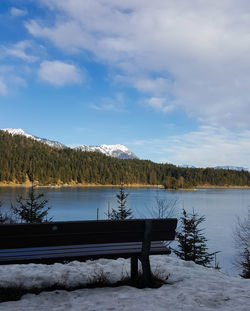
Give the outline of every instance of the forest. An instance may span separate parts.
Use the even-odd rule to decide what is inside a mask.
[[[109,185],[131,184],[150,185],[162,185],[168,189],[172,189],[191,188],[199,186],[250,186],[250,173],[246,171],[240,171],[206,168],[184,168],[169,164],[159,164],[148,160],[130,159],[120,159],[109,157],[100,153],[94,152],[86,152],[68,148],[60,149],[51,147],[47,145],[19,135],[12,135],[0,130],[0,183],[11,183],[22,184],[28,181],[32,181],[36,182],[40,185],[84,184]]]

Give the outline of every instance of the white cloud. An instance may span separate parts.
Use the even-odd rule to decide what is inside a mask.
[[[26,82],[25,81],[17,68],[13,66],[0,66],[0,95],[8,95],[10,92],[13,93],[17,87],[24,87],[26,86]],[[24,72],[24,68],[22,68],[23,70]]]
[[[158,110],[162,111],[166,113],[169,112],[174,109],[174,106],[172,105],[168,105],[168,104],[165,98],[157,97],[152,97],[146,101],[149,105],[157,110]]]
[[[76,65],[69,64],[59,61],[43,61],[40,65],[40,67],[38,73],[40,79],[54,85],[58,86],[62,86],[68,84],[81,83],[83,80],[83,76],[80,72],[75,66]]]
[[[139,146],[138,150],[140,150],[146,154],[150,154],[150,158],[158,162],[167,162],[179,165],[186,164],[193,165],[197,167],[213,167],[219,165],[228,165],[250,167],[250,130],[238,131],[237,132],[221,127],[201,126],[198,130],[181,135],[169,136],[165,139],[155,139],[148,141],[136,141],[128,144],[132,146]],[[135,149],[133,149],[136,154]]]
[[[27,15],[27,11],[25,10],[20,9],[13,7],[10,9],[10,12],[11,16],[16,17],[22,17],[26,15]]]
[[[146,92],[152,97],[160,97],[172,100],[172,105],[184,108],[187,113],[197,117],[204,122],[234,127],[249,126],[250,102],[250,57],[250,1],[240,0],[236,2],[232,0],[221,1],[215,0],[206,1],[200,0],[154,0],[124,0],[120,1],[78,0],[43,0],[44,4],[48,6],[58,17],[53,26],[45,22],[31,21],[25,25],[30,33],[37,37],[49,39],[60,48],[73,51],[90,51],[96,60],[107,64],[118,70],[113,77],[128,83],[142,92]]]
[[[2,95],[6,95],[7,93],[7,88],[1,77],[0,78],[0,94]]]
[[[34,48],[31,42],[29,41],[20,41],[8,47],[4,46],[1,46],[0,49],[2,53],[2,55],[15,57],[23,60],[29,62],[34,62],[38,60],[38,57],[30,54],[25,51],[27,50],[31,50]]]
[[[89,106],[93,109],[101,111],[110,111],[123,112],[126,110],[124,109],[125,103],[125,99],[123,94],[121,93],[117,93],[114,98],[110,97],[102,97],[97,104],[92,104]]]

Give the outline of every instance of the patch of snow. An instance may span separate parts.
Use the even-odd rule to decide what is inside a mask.
[[[64,148],[67,147],[59,142],[46,139],[35,136],[32,135],[24,131],[24,130],[20,128],[18,129],[6,128],[1,130],[10,133],[8,134],[17,135],[21,135],[26,137],[37,141],[40,142],[44,143],[52,147],[60,148]]]
[[[23,129],[19,128],[20,129],[5,128],[6,129],[1,129],[4,131],[10,133],[8,134],[16,135],[20,135],[24,136],[28,138],[32,138],[33,140],[34,136],[24,131]]]
[[[157,289],[138,289],[126,286],[112,288],[108,287],[76,290],[71,292],[60,290],[49,292],[43,292],[38,295],[28,294],[18,301],[5,302],[0,304],[0,311],[29,311],[37,310],[41,311],[54,310],[66,311],[95,310],[119,310],[142,311],[162,310],[207,311],[211,310],[232,311],[250,311],[250,280],[228,276],[219,271],[203,267],[191,262],[186,262],[176,258],[162,255],[163,256],[150,256],[152,271],[164,278],[168,278],[168,283]],[[74,286],[88,282],[101,272],[113,283],[130,272],[130,260],[122,259],[114,260],[100,259],[95,261],[79,262],[74,262],[66,264],[42,265],[31,264],[27,265],[0,266],[0,286],[10,286],[21,285],[27,288],[47,286],[55,284],[59,285]]]
[[[82,145],[75,148],[83,151],[98,152],[102,153],[108,156],[124,159],[133,158],[137,158],[137,156],[133,153],[125,146],[121,144],[111,145],[101,144],[103,145],[98,146],[94,146]]]

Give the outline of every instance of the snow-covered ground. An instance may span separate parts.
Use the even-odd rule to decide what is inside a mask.
[[[59,290],[51,292],[43,292],[37,295],[27,293],[21,300],[0,303],[0,311],[46,311],[71,311],[126,310],[133,311],[148,310],[152,311],[181,310],[219,310],[250,311],[250,280],[246,280],[239,277],[230,277],[213,269],[208,269],[190,262],[186,262],[167,256],[151,256],[151,262],[152,270],[163,278],[168,278],[168,283],[157,289],[138,289],[127,286],[75,290],[71,292]],[[113,260],[102,259],[94,261],[89,261],[84,263],[74,262],[66,264],[42,265],[31,264],[27,265],[20,265],[0,266],[0,287],[21,286],[26,288],[51,286],[56,284],[70,287],[89,283],[104,274],[112,283],[118,281],[123,277],[129,274],[130,266],[130,261],[123,259]]]

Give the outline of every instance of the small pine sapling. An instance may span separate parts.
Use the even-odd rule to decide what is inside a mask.
[[[117,199],[118,207],[117,209],[113,209],[112,207],[112,211],[109,213],[108,214],[108,218],[111,220],[123,220],[127,219],[132,218],[132,212],[130,208],[127,208],[126,204],[126,200],[128,196],[128,194],[124,192],[124,189],[122,184],[119,191],[120,192],[116,195]]]
[[[238,218],[238,222],[235,230],[234,231],[234,236],[235,246],[238,252],[237,253],[237,258],[235,261],[236,266],[241,269],[241,276],[244,278],[250,278],[250,208],[248,211],[248,215],[246,218],[242,219]]]
[[[215,253],[208,253],[208,248],[206,244],[207,240],[203,233],[204,229],[199,229],[200,224],[206,220],[204,216],[199,217],[198,214],[193,211],[190,215],[183,208],[183,214],[181,218],[181,232],[177,232],[176,236],[178,241],[178,249],[173,252],[182,259],[188,261],[193,261],[198,264],[208,267],[211,267],[211,262],[213,261]]]
[[[30,223],[36,223],[47,222],[52,220],[52,218],[48,218],[48,213],[51,207],[47,207],[48,200],[44,199],[43,200],[44,194],[42,193],[36,193],[36,190],[34,185],[33,184],[29,191],[27,198],[25,198],[22,196],[17,197],[16,201],[18,205],[15,205],[11,204],[11,208],[14,214],[19,218],[21,222]]]

